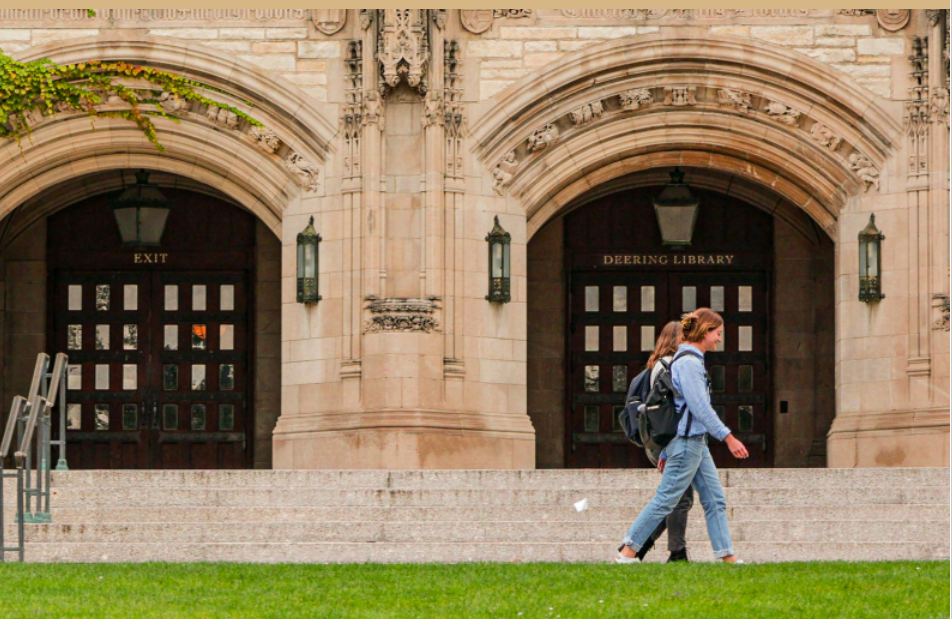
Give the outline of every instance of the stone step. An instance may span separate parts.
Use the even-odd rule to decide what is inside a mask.
[[[143,543],[99,543],[32,543],[27,545],[26,558],[28,562],[106,563],[181,562],[318,563],[451,563],[474,562],[608,562],[615,554],[615,544],[584,542],[562,543],[425,543],[232,543],[172,544],[163,542]],[[869,542],[736,542],[734,551],[748,563],[804,561],[840,561],[925,560],[940,561],[949,559],[949,545],[944,543],[886,542],[877,540]],[[713,561],[710,546],[697,543],[690,552],[693,561]],[[667,553],[657,549],[648,555],[653,562],[665,560]],[[618,570],[638,570],[638,565],[619,565]]]
[[[519,490],[608,488],[655,489],[661,476],[652,469],[625,470],[409,471],[159,471],[53,471],[53,486],[60,488],[86,486],[106,488],[170,486],[213,487],[313,487],[349,489],[363,488],[400,490],[477,489],[500,489]],[[892,487],[929,486],[948,487],[950,482],[950,468],[880,468],[876,469],[728,469],[719,471],[724,487],[828,487],[885,486]]]
[[[53,507],[54,524],[106,523],[191,522],[351,522],[370,521],[393,522],[442,522],[549,521],[553,520],[574,522],[634,520],[642,506],[614,507],[594,507],[581,513],[564,506],[512,506],[484,507],[478,505],[469,507],[327,507],[300,507],[292,508],[260,507],[236,509],[221,507],[157,507],[149,508]],[[916,521],[949,519],[948,505],[922,505],[858,504],[844,510],[842,506],[789,506],[755,505],[728,506],[728,518],[733,521],[759,520],[888,521]],[[698,504],[692,514],[703,519],[703,511]]]
[[[485,489],[463,490],[363,490],[298,487],[241,487],[223,488],[157,487],[87,488],[53,486],[53,507],[145,507],[158,506],[253,507],[440,507],[541,505],[570,507],[576,502],[586,498],[592,507],[619,507],[642,506],[654,495],[654,489],[632,490],[579,489],[571,490],[495,490]],[[816,505],[848,507],[859,504],[949,504],[949,487],[844,487],[831,491],[827,488],[807,486],[784,488],[725,488],[728,505]]]
[[[293,543],[342,542],[387,544],[424,542],[431,543],[502,543],[536,541],[541,544],[585,541],[610,543],[622,540],[631,523],[627,520],[615,522],[448,522],[400,523],[367,521],[361,522],[314,522],[286,523],[260,522],[238,527],[231,523],[42,524],[29,526],[26,532],[27,543],[145,543],[159,539],[167,543],[225,543],[239,540],[246,543]],[[895,542],[948,543],[950,538],[949,521],[917,521],[902,523],[883,521],[745,521],[731,523],[732,540],[766,542],[778,540],[795,540],[802,542],[874,541],[885,539]],[[708,539],[703,518],[690,519],[687,538],[698,542]],[[7,526],[8,539],[15,534],[14,525]]]

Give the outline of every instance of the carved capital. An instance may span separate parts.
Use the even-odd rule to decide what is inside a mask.
[[[547,124],[534,132],[528,141],[528,150],[533,153],[540,152],[545,150],[558,141],[559,135],[557,127],[553,124]]]
[[[372,317],[365,325],[365,332],[371,333],[388,332],[410,332],[417,331],[425,333],[440,332],[440,325],[432,315],[438,307],[434,300],[414,299],[384,299],[372,301],[369,307]]]
[[[191,107],[192,102],[179,96],[178,94],[167,92],[163,92],[158,98],[159,106],[165,113],[172,115],[187,112]]]
[[[697,88],[693,86],[687,87],[664,87],[664,98],[663,105],[679,107],[688,106],[693,106],[697,105],[697,101],[696,96]]]
[[[586,124],[601,117],[604,113],[603,103],[599,100],[582,106],[571,111],[569,115],[572,123],[577,126]]]
[[[810,128],[810,133],[814,140],[823,146],[835,151],[842,142],[842,138],[836,134],[831,128],[821,123],[816,123]]]
[[[509,153],[497,164],[492,173],[494,182],[493,188],[496,193],[501,196],[505,195],[505,191],[512,179],[518,166],[515,151]]]
[[[622,109],[627,111],[636,110],[642,107],[646,107],[654,102],[653,94],[650,89],[643,88],[628,90],[619,94],[619,102]]]
[[[770,101],[764,111],[775,121],[784,125],[794,127],[798,126],[801,112],[780,102],[774,101]]]
[[[249,133],[254,142],[256,147],[269,154],[275,154],[281,146],[282,142],[275,132],[269,129],[262,127],[253,127]]]
[[[320,187],[320,173],[318,167],[307,162],[303,156],[297,153],[291,153],[285,161],[285,167],[295,175],[304,190],[310,192],[317,191]]]
[[[875,187],[878,192],[880,187],[879,180],[880,173],[866,156],[860,153],[852,153],[848,159],[848,166],[865,185],[865,190],[868,192],[871,187]]]
[[[718,106],[731,107],[742,113],[747,113],[752,105],[752,95],[735,89],[718,89],[716,102]]]
[[[436,125],[442,125],[444,122],[444,107],[443,94],[441,91],[431,90],[425,94],[423,109],[422,126],[426,127]]]

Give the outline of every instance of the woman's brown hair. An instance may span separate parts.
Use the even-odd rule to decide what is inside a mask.
[[[681,322],[682,336],[682,342],[695,343],[703,341],[709,332],[723,326],[724,322],[722,317],[716,312],[708,308],[700,308],[683,317]]]
[[[656,344],[656,347],[647,364],[648,370],[653,369],[657,362],[661,359],[667,356],[672,356],[676,353],[681,340],[681,323],[677,321],[671,321],[662,330]]]

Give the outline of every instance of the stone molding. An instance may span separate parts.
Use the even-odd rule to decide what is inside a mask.
[[[414,299],[384,299],[382,300],[372,300],[368,308],[373,315],[365,326],[364,333],[399,332],[408,332],[437,333],[441,332],[439,323],[433,315],[438,308],[434,300]]]

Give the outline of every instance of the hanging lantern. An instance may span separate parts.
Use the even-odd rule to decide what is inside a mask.
[[[653,202],[664,245],[683,248],[691,244],[697,216],[699,201],[691,192],[689,186],[683,183],[684,174],[678,167],[671,174],[671,181]]]
[[[319,256],[318,247],[322,239],[313,226],[315,218],[311,217],[308,225],[303,232],[298,235],[297,240],[297,302],[306,304],[315,303],[322,299],[318,292],[318,260]]]
[[[111,205],[124,247],[142,247],[159,246],[166,227],[167,221],[172,205],[159,190],[157,187],[148,183],[150,172],[141,169],[136,175],[137,183],[124,191]]]
[[[494,227],[485,240],[489,243],[489,295],[485,298],[492,303],[507,303],[511,301],[510,287],[511,277],[510,257],[511,235],[500,226],[498,215],[496,215]]]
[[[858,234],[859,246],[859,300],[865,302],[878,301],[886,297],[881,291],[881,246],[885,236],[876,228],[874,215],[870,215],[870,221],[864,229]]]

